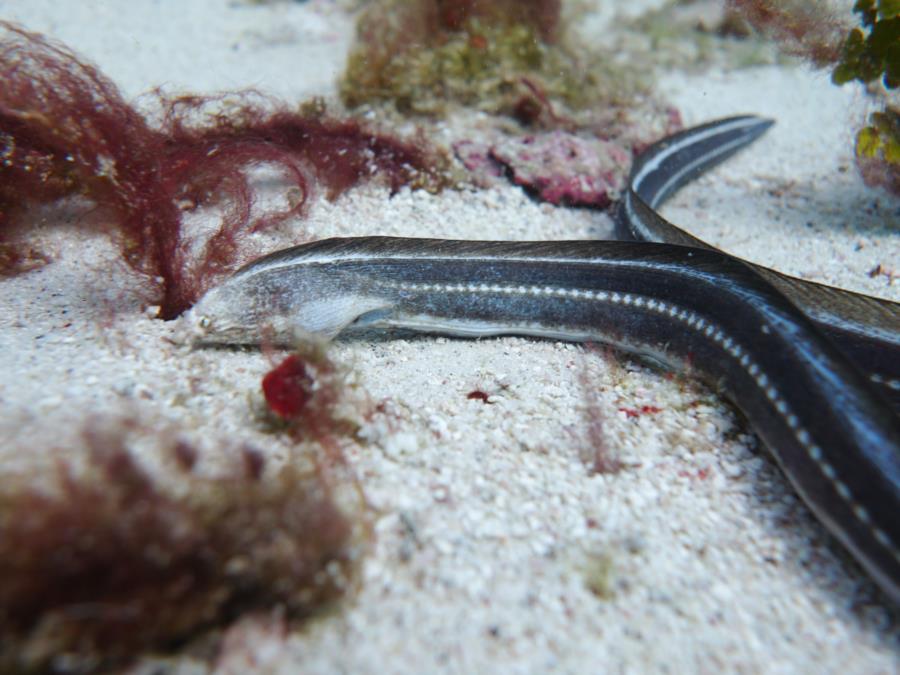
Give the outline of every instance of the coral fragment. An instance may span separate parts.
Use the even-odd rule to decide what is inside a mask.
[[[312,386],[314,382],[303,361],[296,355],[290,355],[275,368],[266,374],[262,381],[262,389],[267,403],[272,411],[281,418],[290,419],[298,417],[308,403],[312,395]]]
[[[524,187],[543,201],[556,205],[589,206],[602,209],[610,205],[624,185],[631,158],[626,150],[611,142],[581,137],[561,131],[553,131],[538,135],[505,139],[491,147],[490,156],[504,166],[515,183]]]
[[[346,383],[347,372],[329,358],[324,344],[314,342],[302,343],[263,376],[261,386],[265,407],[260,420],[268,430],[286,432],[294,441],[314,440],[341,464],[337,439],[356,429],[361,405],[365,407],[368,401],[365,397],[361,400],[351,395]]]

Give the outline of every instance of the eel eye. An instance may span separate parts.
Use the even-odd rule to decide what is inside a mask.
[[[206,330],[213,324],[210,318],[206,316],[201,316],[198,321],[198,326],[202,329]]]

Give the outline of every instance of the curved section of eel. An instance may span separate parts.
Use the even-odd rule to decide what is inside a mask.
[[[292,342],[296,330],[328,337],[348,331],[398,328],[468,337],[514,334],[578,341],[599,341],[654,358],[674,368],[686,367],[712,384],[741,409],[813,512],[850,551],[894,601],[900,601],[900,422],[855,366],[779,292],[741,261],[716,251],[652,243],[604,241],[534,242],[476,242],[378,237],[323,240],[274,253],[248,265],[202,299],[191,314],[200,344]]]
[[[660,216],[655,210],[681,187],[754,141],[772,126],[773,121],[753,116],[741,116],[716,121],[686,130],[666,138],[647,148],[635,161],[626,190],[617,211],[617,233],[619,238],[682,245],[715,250],[712,246],[691,235]],[[900,413],[900,305],[887,301],[792,277],[759,265],[748,264],[786,296],[817,325],[820,331],[832,339],[869,378],[889,401],[896,412]]]

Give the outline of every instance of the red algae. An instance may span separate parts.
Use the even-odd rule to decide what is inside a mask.
[[[218,97],[184,96],[169,99],[159,95],[163,121],[154,127],[123,97],[113,83],[66,47],[4,21],[0,24],[0,205],[0,264],[4,273],[19,273],[40,264],[42,257],[13,235],[12,220],[31,205],[76,195],[85,197],[112,214],[126,262],[135,270],[159,282],[160,317],[170,320],[185,311],[202,293],[241,262],[245,235],[303,213],[313,190],[319,186],[331,200],[372,175],[381,176],[394,191],[405,185],[435,190],[444,186],[445,157],[420,140],[406,141],[367,129],[357,121],[329,117],[320,102],[293,109],[278,101],[245,93]],[[273,166],[282,173],[295,197],[288,208],[253,215],[254,195],[247,169],[261,165]],[[199,247],[183,221],[184,212],[207,207],[220,207],[224,214],[217,228]]]
[[[577,376],[584,395],[585,445],[579,450],[580,458],[590,475],[606,475],[620,473],[625,467],[615,448],[611,447],[605,427],[606,423],[606,408],[601,399],[595,383],[590,373],[588,358],[601,350],[596,344],[585,343],[585,351],[581,356]],[[607,362],[616,367],[616,358],[610,347],[604,349]]]
[[[76,470],[69,459],[59,461],[55,479],[38,484],[39,477],[5,478],[0,492],[0,671],[91,672],[127,664],[149,650],[169,650],[246,614],[278,608],[287,619],[303,618],[354,586],[359,529],[335,500],[333,479],[314,465],[304,470],[292,463],[275,467],[258,449],[238,443],[229,469],[213,477],[196,469],[201,454],[185,440],[171,443],[172,468],[159,477],[143,466],[132,448],[131,433],[138,428],[132,419],[113,426],[90,426],[83,439],[84,447],[66,450],[84,450],[85,466]]]
[[[639,408],[618,407],[618,411],[624,413],[627,419],[638,418],[645,415],[650,415],[660,413],[664,409],[651,405],[643,405]]]

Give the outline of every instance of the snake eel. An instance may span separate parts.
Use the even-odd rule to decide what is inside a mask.
[[[893,385],[900,377],[900,311],[895,304],[788,277],[716,250],[664,220],[654,209],[681,186],[759,137],[772,122],[744,115],[689,129],[652,145],[637,158],[617,214],[618,235],[641,241],[463,241],[372,236],[322,240],[279,251],[250,263],[202,298],[188,316],[197,344],[259,344],[263,339],[290,344],[299,332],[331,338],[340,333],[397,328],[471,338],[509,334],[577,341],[597,341],[651,358],[704,379],[741,410],[810,510],[856,559],[893,602],[900,605],[900,425]]]

